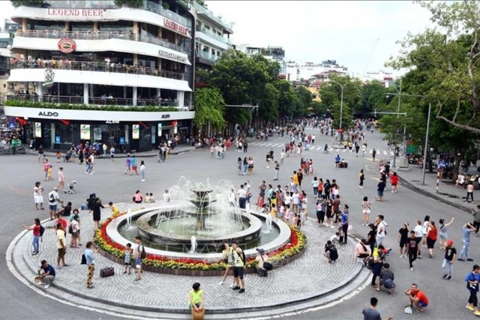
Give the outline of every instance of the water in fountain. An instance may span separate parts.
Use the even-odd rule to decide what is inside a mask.
[[[132,223],[132,219],[131,214],[132,212],[130,207],[129,206],[127,213],[128,217],[127,218],[127,224],[126,228],[129,229],[131,228]]]
[[[272,230],[272,218],[271,214],[267,213],[266,218],[266,230],[262,232],[266,233],[270,233]]]
[[[191,248],[190,252],[193,253],[197,252],[196,251],[196,249],[198,245],[196,241],[196,238],[193,234],[191,237]]]

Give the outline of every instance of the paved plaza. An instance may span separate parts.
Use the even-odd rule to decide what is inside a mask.
[[[334,232],[329,228],[319,229],[314,223],[312,193],[309,186],[312,177],[305,177],[305,189],[310,199],[310,218],[304,229],[308,242],[306,254],[297,261],[273,271],[267,279],[247,274],[247,291],[242,296],[228,288],[229,282],[219,287],[217,277],[198,278],[172,276],[145,272],[143,281],[135,282],[132,276],[122,275],[122,267],[102,257],[98,258],[93,290],[86,290],[86,270],[80,263],[81,249],[67,249],[67,260],[71,267],[59,270],[55,285],[45,290],[32,284],[34,273],[40,259],[55,260],[54,235],[52,229],[47,229],[39,256],[33,257],[29,254],[31,233],[22,231],[21,224],[32,224],[34,217],[47,218],[47,211],[34,211],[31,193],[34,181],[42,181],[47,194],[56,183],[43,181],[41,166],[33,155],[0,156],[1,166],[11,168],[0,184],[0,192],[5,195],[0,200],[7,213],[0,228],[1,245],[6,249],[11,245],[7,255],[8,266],[15,277],[5,268],[0,274],[8,287],[14,290],[0,294],[1,298],[10,300],[15,312],[7,311],[0,319],[29,319],[29,314],[22,303],[30,303],[46,318],[63,319],[67,313],[71,319],[93,319],[142,318],[179,319],[186,318],[187,294],[193,282],[200,281],[205,292],[206,308],[218,312],[207,317],[211,319],[246,318],[267,318],[280,312],[288,319],[358,319],[362,308],[372,295],[380,299],[379,309],[384,317],[391,314],[397,319],[404,319],[403,308],[407,302],[402,292],[412,282],[418,283],[429,297],[431,305],[421,317],[425,319],[448,319],[454,317],[461,319],[473,317],[465,308],[467,295],[463,279],[471,268],[471,263],[457,263],[453,280],[446,282],[441,280],[441,252],[436,248],[435,258],[416,261],[414,272],[409,271],[407,260],[398,258],[396,240],[398,228],[405,222],[413,223],[428,213],[434,219],[455,217],[455,222],[449,229],[450,237],[454,240],[457,250],[461,250],[461,226],[472,218],[464,209],[473,208],[478,202],[469,205],[450,195],[462,196],[464,191],[446,183],[440,183],[440,195],[435,194],[436,174],[426,174],[426,186],[418,186],[422,170],[413,167],[409,172],[398,171],[402,181],[398,194],[385,193],[385,202],[372,202],[372,215],[384,214],[389,225],[385,243],[395,251],[387,258],[395,274],[398,289],[394,296],[376,292],[368,286],[368,271],[362,270],[352,254],[352,240],[347,247],[341,247],[341,262],[330,266],[321,255],[324,241]],[[118,159],[113,165],[106,159],[98,159],[94,175],[85,175],[83,166],[76,164],[58,164],[52,159],[55,171],[60,165],[64,166],[67,179],[77,179],[77,193],[73,195],[60,195],[63,200],[72,202],[77,208],[91,192],[97,193],[104,202],[124,203],[130,200],[135,190],[154,193],[159,200],[164,189],[176,183],[182,175],[195,182],[230,180],[237,186],[249,179],[255,197],[260,180],[273,181],[273,169],[266,169],[263,159],[272,146],[254,146],[252,141],[248,154],[253,156],[257,162],[252,176],[237,176],[236,159],[241,153],[229,151],[224,160],[210,159],[208,152],[196,150],[173,156],[166,163],[158,163],[152,155],[144,158],[147,166],[147,180],[141,183],[139,176],[123,175],[124,159]],[[342,203],[349,204],[354,234],[364,238],[368,230],[360,225],[360,204],[363,196],[373,197],[377,182],[377,167],[368,156],[356,158],[354,153],[342,151],[342,155],[349,163],[349,169],[332,169],[336,151],[325,154],[320,150],[310,150],[302,155],[314,159],[316,177],[336,178],[341,186]],[[280,170],[280,183],[284,185],[288,181],[292,171],[298,168],[300,159],[290,156]],[[378,150],[387,149],[379,134],[367,134],[368,144]],[[359,277],[345,287],[346,291],[329,294],[330,300],[325,300],[325,292],[348,281],[359,271]],[[86,212],[82,212],[83,237],[92,237],[91,220]],[[100,280],[98,273],[102,266],[115,266],[116,276]],[[357,187],[358,171],[363,168],[367,173],[364,190]],[[305,299],[304,303],[285,305],[282,309],[268,306],[282,301],[293,302],[296,298]],[[478,260],[478,239],[473,236],[471,252],[474,259]],[[331,142],[330,137],[318,137],[318,147]],[[269,143],[281,144],[286,140],[276,136]],[[218,313],[235,307],[236,313],[228,315]],[[108,218],[108,209],[101,214],[103,219]],[[408,181],[413,191],[404,187]],[[275,148],[275,156],[279,155],[280,148]],[[317,300],[312,295],[321,295]],[[444,197],[443,201],[434,197]],[[444,202],[449,200],[453,206]]]

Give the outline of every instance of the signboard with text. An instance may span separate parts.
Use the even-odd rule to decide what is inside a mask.
[[[139,139],[140,133],[140,125],[136,124],[135,124],[133,125],[132,126],[132,139],[137,139],[135,140]]]
[[[80,138],[83,140],[90,140],[91,136],[90,129],[90,125],[86,124],[81,124],[80,127]]]
[[[41,123],[39,122],[35,122],[35,138],[41,138],[42,136],[42,132]]]

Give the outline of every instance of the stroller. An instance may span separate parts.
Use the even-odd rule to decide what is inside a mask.
[[[63,192],[66,194],[75,194],[75,186],[77,182],[75,181],[77,180],[72,180],[68,185],[66,190]]]

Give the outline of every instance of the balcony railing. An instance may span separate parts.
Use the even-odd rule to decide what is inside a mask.
[[[160,5],[154,2],[150,1],[145,1],[144,6],[145,9],[147,10],[161,15],[176,22],[177,22],[186,27],[187,25],[187,19],[167,9],[165,9]]]
[[[196,52],[198,56],[203,58],[214,62],[216,61],[221,57],[214,55],[210,54],[206,52],[200,50]]]
[[[223,26],[229,29],[232,29],[232,23],[230,23],[223,21],[221,17],[216,16],[210,11],[206,8],[201,5],[195,1],[192,1],[194,6],[198,12],[202,14],[204,13],[205,14],[218,23]]]
[[[48,103],[80,105],[84,105],[84,100],[83,96],[70,96],[48,95],[41,95],[43,96],[28,94],[18,94],[14,95],[7,95],[5,105],[15,106],[19,104],[18,102],[29,102],[33,103],[37,102],[42,103]],[[89,97],[88,104],[92,109],[99,108],[103,106],[121,106],[126,108],[133,105],[133,98],[116,98],[114,97],[110,98],[103,96],[105,97]],[[178,100],[162,99],[149,99],[137,98],[137,106],[168,107],[178,107]]]
[[[32,38],[46,38],[50,39],[69,38],[76,40],[96,40],[115,39],[137,41],[154,44],[185,53],[189,53],[190,49],[175,44],[159,38],[140,34],[136,34],[127,29],[128,30],[115,32],[103,31],[75,31],[69,32],[53,30],[30,30],[24,32],[20,30],[17,31],[17,36]]]
[[[63,70],[93,71],[100,72],[125,73],[130,74],[145,75],[162,77],[180,80],[184,80],[184,72],[178,72],[163,70],[141,66],[133,66],[119,63],[99,62],[85,62],[62,60],[31,60],[27,61],[14,61],[11,65],[12,69],[28,69],[47,68]]]
[[[209,36],[222,42],[229,44],[231,44],[231,43],[230,39],[227,38],[217,34],[217,33],[214,32],[205,28],[197,28],[197,31],[200,32],[204,33]]]

